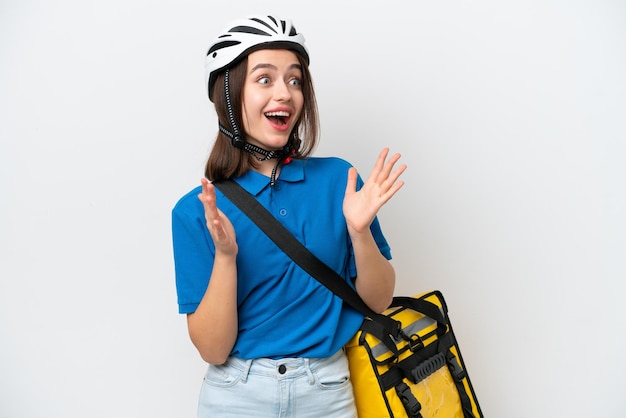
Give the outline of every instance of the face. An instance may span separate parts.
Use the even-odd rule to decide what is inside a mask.
[[[304,99],[302,88],[302,69],[295,53],[288,50],[269,49],[252,52],[248,57],[246,77],[243,90],[242,113],[244,129],[247,135],[247,141],[268,150],[283,148],[287,143],[291,132],[303,109]]]

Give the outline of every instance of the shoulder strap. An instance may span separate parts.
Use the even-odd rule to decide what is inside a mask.
[[[301,243],[266,209],[249,193],[234,180],[220,180],[212,183],[236,205],[280,248],[290,257],[305,271],[342,299],[352,307],[364,315],[382,324],[392,335],[397,336],[401,328],[400,323],[384,315],[376,313],[369,308],[354,289],[337,273],[314,255]]]

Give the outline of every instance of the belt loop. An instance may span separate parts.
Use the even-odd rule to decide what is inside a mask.
[[[251,359],[247,360],[246,361],[242,375],[242,383],[246,383],[252,364],[253,360]]]
[[[312,386],[315,382],[315,378],[312,372],[310,367],[310,363],[309,358],[304,358],[304,366],[306,371],[309,378],[309,382]]]

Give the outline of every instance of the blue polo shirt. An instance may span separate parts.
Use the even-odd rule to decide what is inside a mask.
[[[238,337],[231,354],[242,359],[297,357],[329,357],[341,348],[354,334],[364,318],[304,271],[287,256],[251,221],[217,189],[218,206],[230,220],[235,229],[238,246],[237,264],[238,278]],[[350,283],[357,275],[352,247],[342,209],[349,163],[339,158],[310,158],[306,160],[294,160],[281,168],[280,175],[274,187],[270,187],[268,177],[251,170],[235,180],[254,196],[312,252]],[[179,313],[193,313],[204,296],[211,274],[215,248],[205,223],[203,206],[197,197],[202,188],[197,187],[181,198],[172,211],[172,229]],[[391,259],[390,250],[376,218],[370,228],[381,252],[387,259]],[[363,184],[360,178],[358,188]]]

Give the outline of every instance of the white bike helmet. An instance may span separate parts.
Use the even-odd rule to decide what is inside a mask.
[[[209,98],[212,102],[211,91],[219,72],[234,65],[241,59],[255,50],[273,48],[294,50],[304,57],[305,61],[309,65],[309,55],[304,43],[304,36],[296,31],[290,20],[281,20],[272,16],[253,16],[248,18],[236,20],[230,23],[226,29],[213,41],[208,50],[205,61],[205,85],[208,90]]]

